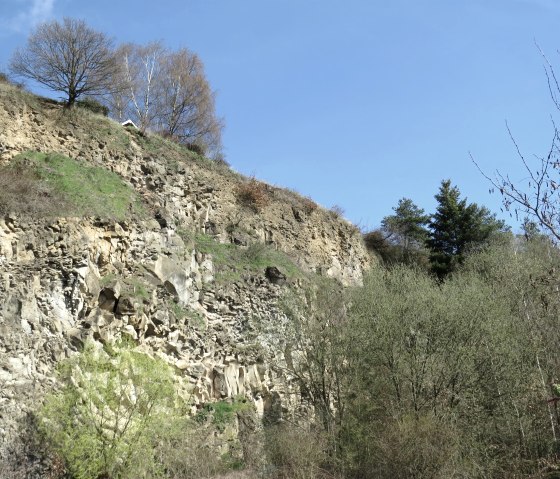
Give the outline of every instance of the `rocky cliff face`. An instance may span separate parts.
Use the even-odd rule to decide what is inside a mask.
[[[124,219],[50,217],[44,218],[7,214],[0,217],[0,458],[7,453],[23,413],[34,408],[54,382],[54,364],[76,351],[86,340],[111,341],[124,336],[132,338],[142,349],[161,356],[176,367],[182,394],[195,405],[243,394],[253,401],[259,414],[274,406],[289,409],[293,385],[281,366],[285,365],[281,325],[287,320],[277,302],[288,287],[297,288],[309,272],[338,279],[345,285],[358,284],[370,261],[355,227],[294,193],[259,183],[266,201],[256,206],[240,200],[240,191],[249,181],[226,168],[199,157],[170,142],[123,128],[110,120],[82,112],[68,115],[56,104],[42,101],[6,85],[0,85],[0,164],[6,165],[22,151],[54,152],[116,172],[144,199],[146,216]]]

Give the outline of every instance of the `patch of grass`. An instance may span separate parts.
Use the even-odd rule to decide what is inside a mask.
[[[130,186],[126,185],[118,175],[102,168],[89,166],[81,162],[59,154],[49,154],[34,152],[26,152],[15,157],[11,164],[0,171],[0,176],[11,171],[15,171],[32,180],[39,191],[45,191],[56,199],[58,204],[53,213],[59,216],[94,216],[122,220],[135,216],[143,216],[144,211],[140,199]],[[27,200],[22,192],[20,199],[24,204]]]
[[[102,135],[101,138],[107,140],[109,149],[114,149],[120,151],[127,150],[131,145],[130,137],[124,128],[120,124],[116,123],[109,119],[106,119],[106,124],[104,128],[105,135]],[[97,122],[95,123],[99,124],[99,116],[97,116]]]
[[[254,275],[263,272],[269,266],[277,266],[289,279],[300,277],[302,273],[295,263],[284,253],[262,243],[255,243],[245,248],[229,243],[221,243],[211,236],[204,234],[197,234],[194,240],[196,251],[211,255],[216,273],[216,281],[221,282],[229,282],[241,279],[244,274]]]
[[[109,112],[109,108],[95,99],[91,97],[87,97],[77,101],[76,104],[77,107],[85,109],[97,114],[104,116],[108,116]]]
[[[171,312],[178,322],[182,322],[185,321],[190,326],[196,329],[201,330],[206,329],[206,322],[202,315],[197,311],[185,307],[175,302],[170,302],[168,306]]]
[[[177,321],[182,322],[188,316],[188,312],[186,308],[175,302],[170,302],[168,306],[171,312]]]
[[[114,273],[110,273],[106,275],[102,277],[101,277],[99,282],[101,287],[104,288],[108,286],[112,283],[117,279],[117,277]]]
[[[226,162],[220,161],[214,161],[195,151],[190,150],[187,145],[180,144],[170,139],[154,133],[148,133],[144,134],[137,130],[131,129],[130,133],[145,152],[162,159],[166,161],[168,166],[176,170],[180,162],[185,163],[193,162],[198,164],[207,170],[220,172],[224,174],[230,174],[237,175],[229,167]]]
[[[125,279],[125,285],[126,289],[133,297],[143,301],[149,301],[150,295],[146,287],[145,283],[142,282],[140,278],[134,277]]]
[[[141,146],[144,151],[154,155],[160,153],[164,149],[166,153],[166,159],[179,159],[187,150],[176,143],[166,139],[159,135],[151,133],[143,133],[139,130],[135,129],[130,129],[129,131],[137,143]],[[174,153],[169,156],[168,153]]]
[[[204,330],[207,328],[207,324],[202,314],[197,311],[189,309],[187,310],[187,314],[189,325],[196,329],[200,330]]]
[[[74,123],[80,125],[79,130],[74,130],[82,142],[93,141],[98,141],[106,144],[108,149],[119,152],[126,152],[131,147],[131,138],[128,131],[117,121],[86,109],[77,107],[67,110],[62,110],[57,119],[58,123],[64,121],[71,127]]]
[[[224,400],[206,404],[203,409],[199,411],[195,417],[195,421],[202,423],[207,421],[209,417],[211,417],[212,423],[218,431],[223,432],[228,424],[232,423],[237,413],[251,410],[251,405],[246,398],[241,397],[237,397],[232,400]]]
[[[9,81],[7,82],[0,82],[0,92],[6,105],[16,106],[17,105],[25,104],[33,110],[42,108],[42,98],[26,91],[24,85],[20,83],[15,84]]]

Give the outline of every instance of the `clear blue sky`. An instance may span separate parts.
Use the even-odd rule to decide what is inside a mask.
[[[560,71],[560,37],[556,34],[560,20],[560,2],[556,0],[290,0],[169,0],[164,1],[122,0],[0,0],[0,69],[5,69],[14,48],[25,43],[26,36],[36,23],[48,18],[78,17],[120,41],[146,42],[161,39],[171,47],[187,46],[198,53],[205,63],[208,79],[217,93],[217,112],[227,120],[224,141],[228,160],[236,170],[308,195],[324,206],[341,205],[348,219],[364,227],[375,227],[401,197],[409,197],[430,213],[435,206],[434,196],[442,179],[450,178],[467,197],[499,213],[500,197],[488,194],[489,186],[469,160],[469,150],[488,173],[498,168],[516,180],[524,177],[505,127],[506,119],[525,154],[545,154],[552,138],[551,115],[555,113],[548,94],[542,59],[533,42],[537,41]]]

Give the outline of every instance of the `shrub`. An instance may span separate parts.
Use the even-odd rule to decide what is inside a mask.
[[[301,427],[282,425],[268,427],[266,431],[266,445],[268,458],[276,470],[275,478],[284,479],[316,479],[322,477],[328,477],[322,467],[327,459],[326,451],[327,443],[325,435],[317,431],[308,430]]]
[[[270,201],[269,193],[267,187],[264,183],[258,181],[254,178],[251,178],[247,181],[239,184],[236,190],[237,201],[242,205],[250,208],[255,211],[259,211],[268,205]]]
[[[88,110],[94,113],[103,115],[104,116],[108,116],[109,112],[109,108],[93,98],[87,97],[82,100],[76,101],[76,105],[80,107]]]
[[[205,156],[205,148],[199,144],[195,143],[190,143],[190,142],[185,144],[185,146],[188,150],[193,152],[201,156]]]
[[[398,248],[391,244],[386,235],[381,230],[377,229],[366,233],[363,236],[364,243],[368,251],[377,255],[386,264],[391,264],[396,263],[399,255]]]
[[[459,438],[452,424],[446,423],[426,414],[418,418],[406,416],[397,421],[386,421],[387,429],[379,430],[370,439],[375,446],[376,452],[370,459],[372,463],[368,464],[363,472],[367,473],[375,471],[375,477],[383,478],[404,477],[424,478],[453,477],[454,468],[459,448]]]
[[[156,451],[161,463],[165,465],[166,473],[164,477],[198,479],[213,477],[217,474],[226,472],[227,468],[218,458],[219,454],[212,445],[215,433],[213,429],[205,430],[199,426],[194,430],[189,423],[185,421],[180,434],[172,434],[158,443]]]
[[[122,345],[103,349],[88,344],[81,355],[60,364],[59,373],[62,386],[59,391],[48,396],[39,414],[41,430],[55,452],[63,459],[73,478],[82,479],[102,477],[146,477],[145,474],[156,474],[161,467],[153,446],[176,429],[172,426],[179,418],[175,405],[175,394],[172,371],[166,363]]]
[[[310,214],[318,208],[318,205],[311,199],[305,196],[302,200],[302,206],[305,213],[309,215]]]
[[[337,205],[333,205],[330,209],[329,211],[332,217],[335,218],[342,218],[345,212],[343,208],[341,206]]]
[[[51,186],[41,181],[36,172],[29,168],[24,164],[17,164],[9,166],[0,167],[0,214],[15,213],[27,215],[31,214],[39,217],[54,216],[59,211],[68,207],[62,195],[55,191]]]

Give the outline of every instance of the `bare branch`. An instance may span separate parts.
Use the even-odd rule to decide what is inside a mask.
[[[52,90],[65,93],[67,106],[72,106],[81,95],[100,95],[112,90],[112,80],[114,76],[115,64],[112,41],[104,34],[93,30],[82,20],[64,18],[62,22],[54,21],[43,23],[29,37],[25,48],[17,50],[11,60],[10,69],[15,75],[33,80]]]

